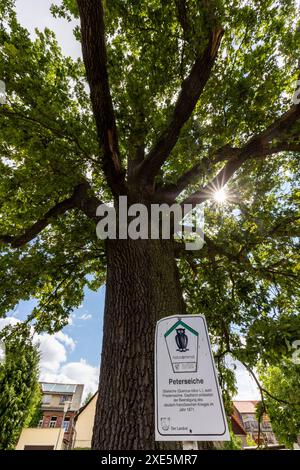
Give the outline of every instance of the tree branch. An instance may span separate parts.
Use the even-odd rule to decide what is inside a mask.
[[[174,241],[174,255],[177,260],[184,257],[190,259],[196,259],[200,257],[200,255],[204,253],[203,250],[205,246],[212,256],[218,255],[223,256],[232,262],[240,264],[243,263],[247,265],[252,268],[252,266],[249,261],[246,254],[242,252],[236,252],[234,253],[229,251],[221,245],[217,245],[214,240],[205,235],[205,243],[204,247],[199,250],[190,251],[186,250],[184,242],[178,241]]]
[[[45,228],[50,225],[53,219],[76,207],[80,208],[84,212],[90,217],[96,219],[96,208],[92,215],[93,208],[91,204],[93,197],[91,196],[86,196],[89,187],[88,183],[81,183],[75,187],[72,196],[58,203],[53,207],[40,219],[30,227],[24,230],[22,234],[14,236],[5,234],[0,236],[0,244],[7,244],[14,248],[19,248],[32,240]],[[97,199],[98,205],[100,203]]]
[[[182,204],[190,204],[194,207],[195,205],[203,202],[213,197],[214,192],[221,189],[241,166],[245,162],[245,157],[240,157],[229,160],[220,172],[213,178],[211,182],[204,186],[199,190],[195,192],[184,200]]]
[[[215,355],[215,357],[221,357],[227,354],[231,355],[242,364],[254,380],[260,392],[265,409],[266,407],[263,395],[264,393],[270,397],[271,398],[280,403],[286,404],[292,406],[300,406],[300,402],[290,402],[286,400],[278,398],[273,395],[267,390],[262,386],[252,369],[243,361],[237,357],[231,349],[230,347],[226,347],[228,348],[223,352],[219,354]]]
[[[84,158],[93,162],[97,164],[98,162],[91,156],[87,152],[82,146],[76,136],[69,135],[60,129],[56,128],[57,127],[51,125],[36,118],[31,117],[24,114],[18,110],[14,104],[12,104],[13,111],[7,108],[1,109],[1,113],[9,117],[14,117],[22,120],[29,121],[42,128],[51,132],[55,137],[62,138],[75,145],[82,154]]]
[[[276,397],[269,392],[269,391],[262,387],[261,386],[261,390],[272,399],[280,403],[282,403],[291,406],[300,406],[300,402],[290,402],[286,400]]]
[[[110,92],[107,68],[107,59],[104,26],[104,14],[102,0],[77,0],[81,24],[82,46],[83,57],[88,81],[90,88],[91,101],[98,134],[99,142],[102,149],[102,163],[104,172],[108,183],[114,194],[126,193],[124,174],[121,165],[115,117],[112,100]]]
[[[267,145],[272,139],[279,139],[283,137],[286,131],[290,130],[293,125],[300,117],[300,104],[294,105],[287,111],[275,121],[270,125],[261,133],[257,136],[255,136],[249,141],[248,146],[255,146],[255,144],[259,144],[261,146]]]
[[[84,193],[80,199],[79,197],[76,201],[76,207],[82,211],[88,218],[96,222],[100,219],[96,216],[96,212],[97,208],[102,202],[98,197],[94,195],[89,185],[86,185],[84,192]]]
[[[158,200],[162,200],[167,201],[174,202],[179,195],[182,191],[191,184],[196,183],[206,163],[202,161],[195,165],[189,170],[181,176],[179,178],[176,183],[172,183],[165,185],[157,190],[156,195]]]
[[[300,141],[299,143],[295,142],[289,142],[291,143],[285,142],[280,142],[282,143],[278,143],[275,145],[267,146],[264,151],[259,156],[258,154],[256,158],[263,158],[269,155],[278,153],[286,151],[287,152],[300,152]]]
[[[190,29],[190,24],[188,18],[188,14],[186,2],[185,0],[175,0],[175,2],[177,13],[177,17],[178,21],[180,24],[183,31],[183,39],[188,42],[192,31]]]
[[[280,403],[283,403],[292,406],[300,406],[300,402],[289,402],[289,401],[278,398],[273,395],[263,387],[262,386],[256,376],[252,369],[244,362],[242,361],[238,358],[236,358],[246,369],[251,375],[260,391],[262,398],[264,393],[267,395],[271,398]],[[263,397],[262,400],[264,402]]]
[[[175,183],[167,184],[157,191],[158,199],[168,200],[173,203],[177,197],[190,185],[196,183],[200,176],[204,174],[204,171],[209,169],[212,165],[222,161],[228,160],[239,154],[240,149],[232,147],[229,145],[225,145],[214,152],[209,156],[204,157],[201,161],[194,165],[191,169],[186,171]]]
[[[138,173],[144,179],[151,184],[163,164],[167,159],[178,139],[181,130],[183,126],[190,117],[205,86],[210,76],[212,68],[215,62],[222,38],[224,32],[222,28],[216,27],[211,33],[208,46],[205,49],[202,55],[197,58],[187,78],[183,81],[180,93],[178,98],[170,121],[166,129],[161,135],[156,143],[149,153],[145,160],[139,165]]]
[[[240,149],[231,149],[234,155],[233,157],[229,159],[223,168],[213,179],[210,183],[204,186],[186,199],[182,204],[191,204],[194,206],[212,197],[215,190],[220,190],[243,164],[246,161],[252,158],[262,157],[283,151],[300,151],[300,145],[294,142],[288,143],[286,141],[287,133],[300,118],[300,105],[294,105],[286,112],[259,134],[254,136]],[[221,152],[219,158],[224,159],[230,154],[230,147],[228,150]],[[274,139],[283,141],[273,146],[271,141]]]

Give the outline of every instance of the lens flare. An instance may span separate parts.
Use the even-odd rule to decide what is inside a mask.
[[[227,199],[227,194],[225,190],[223,189],[221,189],[214,192],[213,197],[216,202],[220,204],[224,203]]]

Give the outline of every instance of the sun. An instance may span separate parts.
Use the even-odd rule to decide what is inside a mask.
[[[213,195],[214,200],[218,203],[221,204],[225,202],[227,198],[227,194],[225,190],[222,187],[222,189],[215,191]]]

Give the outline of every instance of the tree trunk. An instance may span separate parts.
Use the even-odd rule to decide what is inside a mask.
[[[154,435],[154,336],[156,320],[165,316],[185,313],[185,307],[182,295],[176,263],[174,256],[172,240],[108,240],[107,245],[107,274],[103,345],[98,400],[94,427],[92,448],[103,450],[148,450],[160,448],[174,448],[174,443],[155,444]]]

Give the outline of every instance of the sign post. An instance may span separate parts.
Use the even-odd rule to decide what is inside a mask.
[[[223,441],[230,440],[227,422],[213,359],[205,318],[201,315],[186,315],[182,316],[172,316],[161,319],[156,325],[155,352],[155,437],[157,441],[184,441],[184,448],[188,447],[187,441],[193,441],[189,444],[195,449],[196,441]]]

